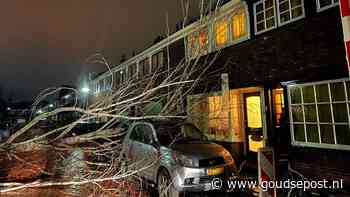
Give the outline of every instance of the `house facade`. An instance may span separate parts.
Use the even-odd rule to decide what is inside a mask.
[[[180,30],[112,69],[115,87],[121,86],[130,78],[141,79],[151,74],[154,69],[166,67],[168,60],[171,65],[177,65],[181,60],[190,61],[199,56],[203,59],[213,54],[220,53],[211,66],[206,77],[193,94],[186,98],[186,111],[190,121],[197,125],[210,139],[223,145],[230,150],[238,162],[247,161],[249,168],[256,169],[257,164],[256,153],[259,148],[267,146],[275,147],[276,171],[280,172],[286,162],[291,163],[293,167],[312,179],[344,179],[346,185],[350,185],[350,114],[348,69],[346,59],[338,0],[231,0],[206,16]],[[114,89],[110,86],[112,78],[111,72],[107,72],[90,81],[95,100]]]

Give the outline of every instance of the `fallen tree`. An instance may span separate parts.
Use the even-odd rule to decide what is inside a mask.
[[[200,59],[200,50],[197,56],[190,60],[185,58],[176,65],[170,65],[168,49],[168,63],[147,78],[139,79],[134,75],[121,86],[117,86],[108,61],[100,54],[95,54],[86,61],[94,63],[102,63],[107,67],[111,75],[110,87],[111,91],[102,94],[93,102],[86,106],[79,105],[78,92],[75,88],[60,87],[48,88],[41,92],[35,100],[32,109],[32,119],[23,127],[12,133],[6,141],[0,144],[1,166],[5,166],[0,173],[0,195],[30,188],[65,187],[73,188],[92,196],[110,196],[130,194],[126,186],[138,179],[137,175],[138,171],[147,168],[153,164],[149,164],[138,170],[123,170],[119,155],[121,148],[122,137],[126,131],[120,127],[121,124],[144,119],[186,118],[184,107],[184,100],[205,77],[209,68],[213,64],[220,52]],[[61,90],[68,90],[73,92],[75,96],[72,106],[61,107],[39,115],[35,113],[40,102]],[[70,122],[52,129],[38,129],[37,125],[44,119],[48,119],[62,113],[77,113],[81,115]],[[87,133],[76,134],[75,130],[80,123],[92,121],[98,119],[103,120],[104,124],[95,130]],[[183,4],[184,16],[186,21],[188,9],[188,2]],[[133,190],[142,190],[142,184],[135,184]],[[82,191],[82,184],[87,191]],[[131,114],[131,109],[137,109]]]

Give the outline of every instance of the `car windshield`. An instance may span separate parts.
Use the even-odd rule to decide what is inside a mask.
[[[166,146],[168,146],[175,143],[178,143],[190,141],[207,141],[207,137],[202,134],[198,128],[191,124],[187,123],[182,123],[184,124],[166,124],[158,125],[156,128],[157,136],[159,141],[161,145]]]

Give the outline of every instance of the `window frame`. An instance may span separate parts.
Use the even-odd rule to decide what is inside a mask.
[[[281,22],[280,13],[280,8],[279,10],[281,2],[278,0],[274,0],[276,4],[275,3],[277,11],[278,26],[281,26],[286,25],[290,23],[294,22],[303,18],[305,18],[305,7],[304,0],[301,0],[302,15],[299,16],[295,18],[292,18],[292,11],[291,4],[291,0],[284,0],[284,2],[287,1],[289,2],[289,6],[288,13],[289,11],[290,20],[286,21],[288,22],[282,22],[284,23]]]
[[[151,73],[154,72],[158,72],[164,65],[164,51],[162,50],[156,52],[151,55]]]
[[[253,5],[254,21],[254,31],[255,35],[258,35],[263,33],[274,29],[278,27],[277,26],[278,21],[277,19],[276,2],[275,0],[271,0],[273,1],[274,19],[274,26],[270,27],[271,28],[266,28],[267,26],[266,27],[267,20],[265,16],[265,0],[261,0],[257,2],[256,1]],[[264,22],[264,30],[260,31],[258,31],[257,26],[257,14],[256,10],[257,4],[260,4],[261,2],[263,6]],[[272,17],[268,18],[271,19]]]
[[[199,49],[199,31],[194,31],[190,33],[186,36],[186,44],[187,56],[188,56],[190,60],[200,54],[198,53],[197,53]]]
[[[141,59],[138,63],[138,73],[139,79],[143,79],[143,77],[148,76],[151,72],[150,70],[151,66],[150,62],[149,57],[145,57]],[[145,73],[145,68],[147,68],[148,73]]]
[[[228,14],[221,16],[214,20],[212,24],[213,42],[213,46],[216,50],[224,48],[228,46],[232,43],[231,34],[231,24],[232,20],[230,18],[231,15],[226,15]],[[226,33],[227,38],[226,43],[219,45],[217,45],[217,37],[216,39],[217,34],[216,29],[216,24],[219,22],[221,22],[224,21],[226,22],[227,31],[227,35]]]
[[[291,143],[293,146],[306,147],[320,148],[325,149],[346,150],[350,150],[350,145],[342,144],[337,144],[337,132],[335,128],[336,125],[347,125],[350,129],[350,101],[349,97],[350,92],[348,88],[348,85],[350,82],[348,78],[341,79],[323,81],[298,84],[292,84],[287,86],[288,108],[289,117],[290,125]],[[347,118],[348,122],[335,122],[334,118],[333,105],[336,104],[346,104]],[[332,97],[330,84],[335,84],[338,83],[343,83],[345,100],[343,101],[336,101],[332,100]],[[320,125],[327,125],[332,125],[333,136],[334,140],[334,144],[322,143],[322,141]],[[332,122],[330,123],[320,122],[319,117],[318,104],[329,104],[330,106],[331,118]],[[325,102],[319,102],[316,93],[316,89],[317,85],[324,85],[327,84],[329,101]],[[317,129],[319,141],[318,143],[314,142],[308,142],[306,126],[308,125],[312,125],[317,124]],[[305,105],[311,105],[315,103],[316,117],[316,122],[307,122],[305,119]],[[314,95],[315,98],[314,103],[304,103],[302,87],[306,86],[313,87]],[[300,105],[302,109],[303,117],[303,122],[298,122],[293,120],[292,107],[294,105]],[[305,137],[305,141],[295,141],[294,124],[298,124],[302,125]],[[291,89],[296,87],[300,88],[301,103],[292,104],[291,93]]]
[[[145,122],[141,122],[134,124],[131,129],[129,139],[136,142],[141,143],[145,145],[152,145],[152,142],[156,143],[158,142],[157,138],[155,134],[155,130],[152,124]],[[145,128],[143,127],[148,127],[150,129],[151,133],[150,132],[151,142],[149,143],[145,142],[145,136],[143,131],[139,131],[135,129]],[[139,139],[133,139],[133,134],[135,133],[139,134]]]
[[[249,39],[250,30],[249,29],[249,15],[245,7],[244,7],[240,10],[236,12],[236,11],[230,14],[229,15],[230,29],[231,39],[230,41],[232,45],[239,43],[247,39]],[[236,15],[239,15],[242,14],[244,15],[244,22],[245,34],[240,36],[241,37],[235,38],[234,37],[234,23],[233,25],[234,20],[233,20]]]
[[[331,0],[332,2],[330,5],[325,6],[321,8],[320,5],[320,0],[316,0],[317,12],[321,12],[334,7],[339,6],[339,2],[339,0],[338,1],[338,2],[334,2],[336,0]]]
[[[120,74],[119,70],[117,71],[116,71],[113,73],[115,77],[114,82],[116,87],[120,85],[121,84],[120,79]]]
[[[198,30],[198,41],[199,55],[204,55],[208,53],[209,53],[210,49],[210,35],[211,33],[210,28],[207,24],[206,26],[202,27]],[[204,33],[202,32],[206,32],[206,44],[201,45],[201,33]]]
[[[135,79],[137,76],[137,66],[136,62],[133,63],[128,66],[128,77],[131,79]]]

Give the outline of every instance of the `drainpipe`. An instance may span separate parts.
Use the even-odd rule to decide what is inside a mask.
[[[266,146],[273,146],[273,139],[272,141],[275,131],[275,126],[274,122],[272,104],[273,106],[272,95],[272,88],[268,86],[264,86],[264,91],[265,109],[265,115],[266,121],[267,137]]]

